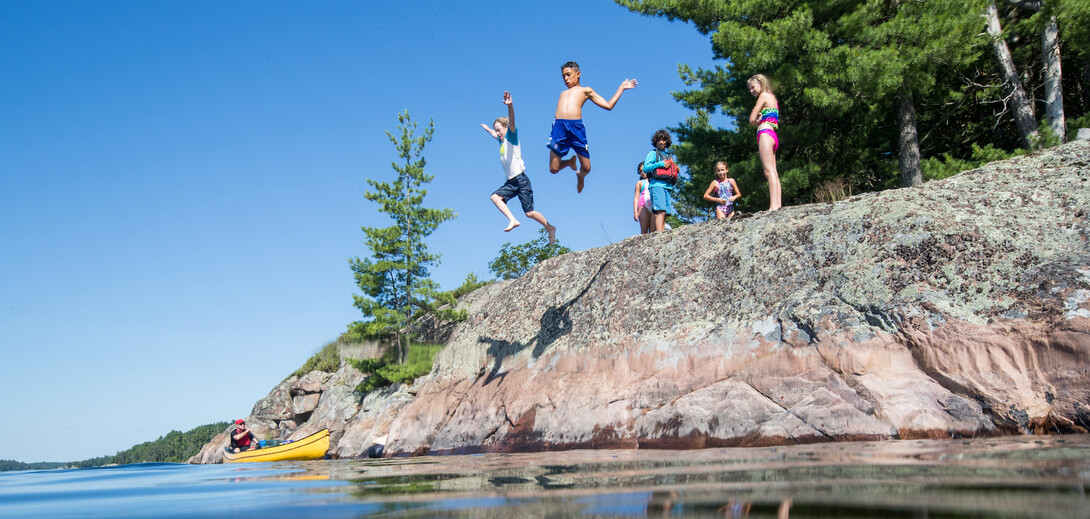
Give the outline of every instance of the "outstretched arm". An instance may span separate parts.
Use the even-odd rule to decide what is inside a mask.
[[[627,79],[621,83],[621,84],[611,99],[607,101],[603,97],[598,94],[591,88],[587,88],[586,95],[590,100],[599,106],[607,110],[612,110],[625,90],[632,89],[636,87],[639,83],[634,79]]]
[[[495,132],[493,128],[483,123],[481,125],[484,130],[491,136],[494,138],[499,138],[502,136],[500,136]]]
[[[503,95],[503,102],[507,105],[508,109],[508,118],[509,122],[508,129],[514,132],[517,127],[515,123],[515,119],[512,96],[509,91],[505,91]]]

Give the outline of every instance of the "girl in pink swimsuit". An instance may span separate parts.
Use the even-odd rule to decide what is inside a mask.
[[[734,205],[734,201],[741,197],[740,191],[734,179],[727,176],[729,172],[729,167],[725,161],[720,161],[716,163],[715,173],[717,180],[712,180],[702,198],[706,201],[717,204],[715,210],[717,219],[733,218],[735,212]]]
[[[770,210],[778,210],[781,206],[781,188],[776,165],[775,153],[778,148],[778,137],[777,132],[779,119],[778,102],[771,90],[768,79],[760,73],[750,78],[747,83],[750,93],[755,96],[757,100],[749,119],[750,123],[757,126],[759,155],[763,166],[764,173],[769,184]]]
[[[647,234],[650,230],[651,217],[649,184],[646,175],[643,171],[643,161],[638,166],[638,172],[640,176],[640,180],[636,184],[633,202],[634,220],[639,222],[640,226],[641,234]]]

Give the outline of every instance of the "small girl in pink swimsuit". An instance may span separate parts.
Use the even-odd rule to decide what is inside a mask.
[[[649,183],[643,169],[644,162],[641,162],[638,166],[638,172],[641,179],[636,183],[633,202],[634,220],[639,222],[642,235],[649,233],[651,220],[650,199]]]
[[[727,177],[729,171],[729,167],[725,161],[720,161],[716,163],[715,174],[718,180],[712,180],[703,196],[703,200],[717,204],[715,210],[717,219],[733,218],[735,212],[734,205],[734,201],[741,197],[741,193],[734,179]],[[718,195],[713,197],[713,192]]]

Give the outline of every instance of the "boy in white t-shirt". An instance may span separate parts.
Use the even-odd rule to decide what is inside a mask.
[[[509,219],[509,224],[503,231],[508,232],[521,224],[513,216],[505,203],[513,197],[518,196],[525,214],[545,227],[548,233],[550,245],[554,243],[556,228],[547,221],[545,217],[534,209],[533,193],[530,181],[525,173],[525,166],[522,159],[517,129],[514,122],[514,113],[512,97],[509,92],[505,91],[502,100],[508,108],[508,116],[497,118],[492,127],[481,125],[492,137],[500,141],[500,159],[507,181],[491,195],[491,199],[500,211]]]

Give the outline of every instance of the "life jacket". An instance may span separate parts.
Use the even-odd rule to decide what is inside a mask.
[[[651,179],[667,183],[671,185],[675,185],[678,179],[679,168],[675,162],[667,155],[661,151],[655,150],[657,154],[659,161],[666,161],[666,166],[661,168],[657,168],[649,174],[649,179]]]

